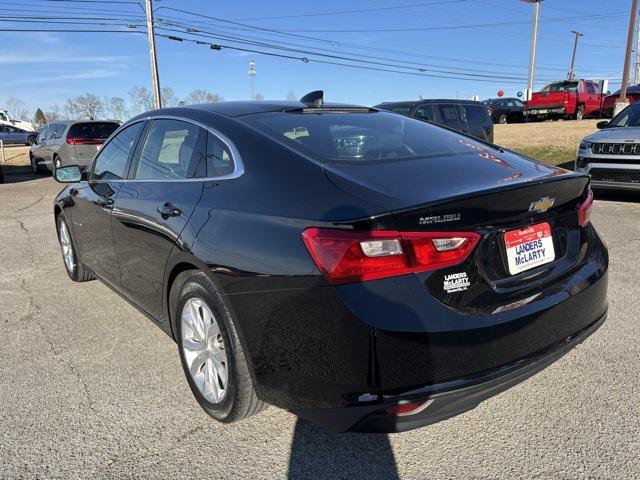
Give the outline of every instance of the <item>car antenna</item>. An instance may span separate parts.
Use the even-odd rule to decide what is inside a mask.
[[[323,106],[323,90],[317,90],[309,93],[303,96],[299,101],[309,107],[314,107],[318,108]]]

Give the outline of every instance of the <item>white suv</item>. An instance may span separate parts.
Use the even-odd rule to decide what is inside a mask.
[[[36,130],[31,123],[19,120],[12,119],[8,111],[0,109],[0,125],[5,125],[14,126],[27,131],[33,132]]]
[[[577,154],[575,168],[576,172],[583,172],[591,174],[591,186],[596,189],[627,190],[640,190],[640,103],[630,105],[609,121],[602,121],[597,124],[600,131],[585,137],[581,142]]]

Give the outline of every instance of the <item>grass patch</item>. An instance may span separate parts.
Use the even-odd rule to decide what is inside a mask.
[[[562,168],[573,169],[573,165],[576,157],[576,151],[574,148],[542,147],[522,147],[514,150],[520,153],[546,163],[562,167]]]

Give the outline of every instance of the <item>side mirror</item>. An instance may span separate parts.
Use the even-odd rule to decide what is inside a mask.
[[[596,124],[596,127],[599,129],[603,129],[608,128],[609,124],[609,121],[608,121],[604,120],[606,121],[601,121]]]
[[[61,183],[73,183],[81,181],[82,177],[82,173],[78,165],[70,165],[56,168],[54,172],[54,179]]]

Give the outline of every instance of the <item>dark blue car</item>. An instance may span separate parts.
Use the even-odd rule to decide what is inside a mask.
[[[0,125],[0,140],[2,140],[5,145],[10,144],[31,145],[35,143],[37,135],[37,132],[27,131],[17,127],[8,125]]]

